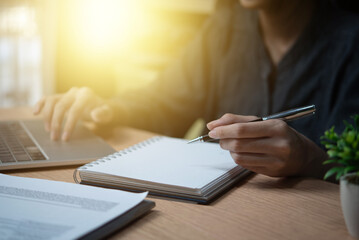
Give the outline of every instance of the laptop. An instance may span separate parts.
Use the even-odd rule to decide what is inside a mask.
[[[84,164],[116,152],[115,150],[100,138],[95,135],[89,130],[80,124],[76,128],[69,142],[57,141],[51,141],[49,133],[45,131],[43,121],[39,120],[27,120],[23,121],[0,121],[0,170],[6,170],[45,167],[55,166],[78,165]]]

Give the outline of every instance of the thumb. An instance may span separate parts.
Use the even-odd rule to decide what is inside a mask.
[[[93,121],[96,123],[106,124],[112,121],[113,119],[114,114],[113,110],[109,105],[105,104],[92,110],[90,114]]]

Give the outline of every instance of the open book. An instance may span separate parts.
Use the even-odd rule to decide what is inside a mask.
[[[215,143],[201,143],[187,144],[187,140],[167,137],[157,136],[128,148],[85,165],[77,169],[82,183],[87,184],[134,191],[148,191],[152,195],[162,196],[194,201],[201,203],[208,203],[243,177],[247,175],[249,171],[236,164],[231,157],[229,152],[220,148],[219,144]]]
[[[0,174],[0,239],[101,239],[109,235],[150,210],[155,206],[154,202],[145,200],[147,193],[133,193],[122,191],[86,186],[76,184],[46,180],[11,176]]]

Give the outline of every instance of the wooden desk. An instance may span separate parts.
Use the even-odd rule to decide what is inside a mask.
[[[268,177],[260,175],[255,175],[236,186],[210,205],[200,205],[152,198],[156,203],[156,207],[152,212],[116,234],[110,239],[231,239],[351,239],[346,229],[340,206],[339,193],[339,186],[334,184],[315,179],[295,178],[281,179]],[[117,128],[113,131],[96,132],[110,144],[119,150],[155,135],[147,132],[126,128]],[[73,182],[72,174],[75,167],[44,169],[5,172],[11,175]],[[10,119],[33,118],[29,108],[20,108],[16,109],[0,109],[0,120]]]

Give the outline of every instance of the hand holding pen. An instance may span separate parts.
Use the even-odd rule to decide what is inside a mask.
[[[290,121],[315,114],[315,105],[311,105],[309,106],[301,107],[293,109],[270,115],[266,117],[254,118],[256,119],[254,119],[247,122],[252,122],[263,121],[273,119],[280,119],[284,121]],[[217,139],[214,137],[212,137],[208,135],[205,135],[201,136],[189,141],[188,143],[192,143],[200,141],[201,142],[211,141]],[[211,135],[214,135],[214,132],[212,132]]]
[[[271,176],[279,176],[302,175],[307,174],[311,165],[318,160],[326,158],[326,153],[313,142],[295,130],[288,126],[286,121],[300,116],[290,113],[286,119],[283,115],[272,115],[265,118],[260,118],[252,116],[244,116],[232,114],[225,114],[222,117],[207,124],[209,131],[209,137],[220,141],[221,148],[228,150],[236,163],[252,171]],[[307,108],[312,109],[314,105]],[[302,116],[310,114],[307,112]]]

